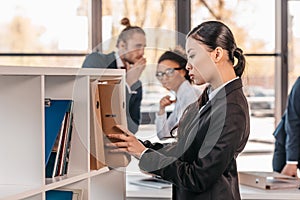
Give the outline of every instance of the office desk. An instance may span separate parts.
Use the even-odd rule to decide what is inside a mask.
[[[171,188],[165,189],[155,189],[147,187],[133,185],[129,183],[132,180],[144,178],[146,175],[140,172],[138,165],[138,161],[132,157],[132,159],[126,170],[127,175],[126,186],[127,187],[126,192],[127,200],[170,200],[172,195]],[[266,190],[258,189],[241,185],[240,188],[241,196],[243,200],[300,200],[300,190],[296,189],[276,190]],[[268,171],[272,169],[271,164],[268,166],[265,165],[266,161],[261,164],[259,162],[260,156],[255,155],[257,156],[241,157],[238,158],[239,165],[241,171],[245,171],[249,170],[249,166],[251,166],[251,170],[264,171]],[[151,137],[151,130],[142,130],[142,133],[137,134],[142,140],[149,139],[154,140]],[[267,163],[272,163],[272,154],[262,158],[267,159]],[[254,151],[257,146],[256,143],[253,149],[251,145],[245,149],[251,152]],[[269,145],[266,150],[270,149]],[[157,137],[154,142],[158,140]],[[255,163],[255,165],[251,164]],[[261,165],[261,167],[257,167]]]
[[[129,200],[167,200],[171,199],[172,193],[172,189],[170,188],[158,189],[147,187],[139,186],[128,183],[131,181],[137,180],[148,176],[143,175],[139,175],[129,174],[131,175],[127,175],[126,182],[126,199]]]
[[[172,195],[172,188],[158,189],[148,187],[138,186],[128,183],[131,181],[140,179],[145,177],[145,175],[139,174],[127,174],[127,181],[126,188],[127,193],[126,194],[127,200],[170,200]],[[241,185],[240,188],[241,196],[243,200],[300,200],[300,190],[296,189],[274,190],[266,190],[258,189]]]
[[[267,190],[259,189],[251,187],[243,186],[245,185],[240,185],[240,190],[242,199],[245,200],[297,200],[295,199],[299,200],[300,198],[300,190],[296,189],[292,189],[276,190]]]

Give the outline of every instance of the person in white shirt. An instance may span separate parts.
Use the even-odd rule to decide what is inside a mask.
[[[159,110],[156,114],[155,122],[156,126],[157,135],[159,139],[166,139],[171,137],[170,132],[172,129],[178,122],[181,117],[183,112],[188,105],[196,101],[199,97],[201,93],[200,89],[192,85],[190,77],[188,76],[188,72],[185,68],[187,63],[186,55],[183,49],[178,46],[174,50],[170,50],[163,53],[158,60],[156,75],[157,79],[161,82],[162,86],[173,93],[175,93],[176,99],[172,99],[170,95],[167,95],[162,98],[159,103]],[[168,117],[167,116],[166,107],[174,103],[174,109]]]

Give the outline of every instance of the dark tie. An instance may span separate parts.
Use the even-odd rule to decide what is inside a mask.
[[[208,94],[209,86],[207,86],[204,90],[200,97],[199,97],[198,101],[199,109],[202,107],[208,102],[209,98]]]

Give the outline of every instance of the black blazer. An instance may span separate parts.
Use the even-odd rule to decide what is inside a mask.
[[[236,200],[240,199],[236,158],[240,152],[244,149],[250,132],[248,103],[243,93],[241,79],[237,79],[229,83],[217,93],[215,97],[207,103],[205,107],[199,112],[199,107],[197,102],[190,105],[179,123],[178,134],[178,141],[159,150],[148,149],[142,156],[139,163],[140,168],[145,171],[156,174],[173,183],[173,199],[188,200],[198,199],[213,200]]]
[[[133,93],[129,93],[129,91],[127,87],[126,88],[126,108],[127,124],[128,128],[132,133],[136,133],[138,131],[138,127],[140,123],[141,117],[140,110],[142,98],[142,85],[141,81],[138,80],[138,81],[134,83],[131,87],[131,91],[136,91]],[[101,68],[118,69],[117,64],[115,56],[115,52],[112,52],[108,54],[103,54],[98,52],[94,52],[90,54],[85,58],[85,59],[82,66],[84,68]]]

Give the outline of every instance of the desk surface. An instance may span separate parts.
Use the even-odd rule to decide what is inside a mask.
[[[132,157],[132,159],[126,170],[127,177],[126,182],[126,192],[127,200],[152,200],[157,199],[164,200],[171,199],[172,193],[171,188],[161,189],[155,189],[147,187],[133,185],[128,182],[135,180],[143,178],[148,175],[141,173],[138,167],[138,161]],[[241,185],[240,188],[241,196],[243,200],[300,200],[300,190],[296,189],[274,190],[265,190]],[[237,158],[240,159],[239,166],[241,171],[245,171],[249,170],[249,164],[252,170],[263,171],[267,171],[272,169],[271,164],[267,166],[263,163],[262,167],[256,167],[260,164],[259,162],[260,156],[256,155],[257,156],[244,156]],[[143,130],[143,133],[140,133],[139,136],[141,140],[150,139],[153,141],[151,136],[151,131],[148,132]],[[265,160],[267,159],[268,163],[272,163],[272,156],[269,155],[261,157]],[[252,163],[256,163],[256,165],[251,165]],[[254,149],[256,148],[251,148],[250,151]],[[269,145],[267,150],[270,149]],[[248,149],[252,146],[248,146]],[[154,142],[158,140],[157,138]]]
[[[172,193],[172,189],[170,188],[158,189],[147,187],[134,185],[129,182],[147,177],[150,177],[150,175],[143,174],[138,167],[138,161],[133,157],[126,171],[126,192],[127,200],[152,200],[159,199],[164,200],[171,199]],[[267,190],[259,189],[242,185],[240,185],[240,190],[241,196],[243,200],[300,200],[300,190],[296,189],[272,190]]]
[[[130,181],[138,180],[148,176],[141,174],[128,174],[126,183],[127,191],[126,195],[128,200],[138,199],[140,200],[153,199],[151,200],[158,199],[171,199],[172,193],[172,188],[157,189],[148,187],[138,186],[131,184],[130,185]],[[240,187],[241,196],[243,200],[296,200],[300,200],[300,190],[296,189],[274,190],[267,190],[259,189],[242,185]]]
[[[171,199],[172,193],[172,189],[170,188],[158,189],[147,187],[139,186],[131,184],[130,181],[138,180],[145,177],[145,175],[136,175],[130,174],[132,175],[127,175],[126,182],[126,194],[127,200],[136,199],[142,200],[143,199]]]

